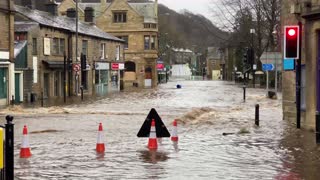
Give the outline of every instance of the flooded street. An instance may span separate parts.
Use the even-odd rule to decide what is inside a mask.
[[[200,179],[310,179],[320,179],[320,151],[315,142],[313,132],[297,131],[295,126],[282,120],[281,98],[277,100],[272,100],[265,97],[266,91],[262,89],[247,89],[247,101],[243,103],[242,88],[230,82],[210,81],[182,81],[163,84],[153,90],[149,89],[133,92],[125,92],[114,94],[98,101],[60,107],[55,107],[31,109],[15,108],[16,114],[6,109],[0,111],[1,124],[4,124],[4,115],[10,113],[15,116],[15,173],[16,179],[57,179],[61,180],[72,179]],[[170,131],[172,127],[172,120],[178,119],[179,144],[175,146],[168,137],[163,139],[156,153],[147,149],[147,138],[137,138],[137,134],[151,108],[155,108]],[[32,157],[26,160],[19,159],[19,152],[22,136],[22,129],[24,125],[28,126]],[[103,123],[106,149],[104,156],[97,155],[95,149],[99,122]],[[255,127],[254,122],[255,103],[260,105],[260,127]],[[182,89],[176,89],[176,83],[182,84]],[[225,137],[223,133],[231,133]]]

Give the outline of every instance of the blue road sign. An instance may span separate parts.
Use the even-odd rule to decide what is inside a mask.
[[[295,68],[294,63],[295,65],[295,63],[294,59],[284,59],[283,64],[283,69],[286,70],[294,70]]]
[[[263,64],[262,67],[263,71],[270,71],[274,70],[274,65],[272,64]]]

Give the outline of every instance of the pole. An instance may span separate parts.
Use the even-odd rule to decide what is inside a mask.
[[[259,126],[259,104],[256,104],[255,107],[255,125]]]
[[[76,0],[76,62],[78,62],[78,18],[79,20],[78,11],[78,0]],[[78,83],[79,79],[78,75],[77,73],[75,78],[76,82],[76,93],[78,96],[79,81]]]
[[[269,90],[269,73],[267,69],[266,73],[267,79],[266,83],[267,93]]]
[[[299,58],[297,59],[297,63],[296,80],[296,108],[297,112],[296,116],[297,120],[297,128],[300,129],[301,125],[301,51],[302,29],[302,22],[301,24],[300,20],[298,24],[300,29],[299,32]]]
[[[320,114],[317,110],[316,115],[316,143],[319,144],[320,144]]]
[[[278,75],[277,66],[277,58],[275,58],[275,92],[277,97],[278,85],[278,76],[277,73]]]
[[[5,144],[5,174],[6,180],[13,180],[14,178],[14,124],[12,123],[13,119],[13,117],[9,115],[7,117],[6,115],[7,124],[5,124],[5,139],[6,137]]]
[[[66,84],[67,86],[66,77],[66,62],[67,64],[66,59],[66,54],[64,54],[64,67],[63,80],[64,84],[63,93],[64,99],[64,103],[66,103],[66,92],[67,94],[66,89]]]

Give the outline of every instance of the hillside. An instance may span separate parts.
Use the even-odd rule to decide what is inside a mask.
[[[205,48],[209,46],[218,46],[223,44],[229,35],[218,28],[213,25],[212,22],[205,17],[201,15],[194,14],[185,10],[183,13],[178,13],[159,3],[159,32],[162,40],[164,37],[168,43],[176,47],[193,49],[196,48],[196,51],[204,52]]]

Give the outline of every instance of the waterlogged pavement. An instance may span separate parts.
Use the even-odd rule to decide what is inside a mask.
[[[106,98],[98,101],[60,107],[29,109],[18,107],[5,109],[0,111],[2,125],[5,114],[15,114],[15,173],[16,179],[57,179],[61,180],[70,179],[203,179],[308,179],[320,179],[320,163],[319,150],[314,141],[314,133],[296,130],[294,126],[282,120],[281,98],[277,100],[270,100],[265,97],[265,90],[259,89],[247,89],[247,101],[243,104],[242,95],[242,88],[231,83],[215,81],[179,81],[160,85],[157,89],[113,94]],[[155,108],[169,129],[171,129],[173,119],[178,119],[179,144],[173,144],[169,138],[163,138],[158,150],[154,152],[147,149],[147,138],[137,138],[136,135],[151,108]],[[19,152],[22,136],[22,129],[24,124],[28,126],[32,157],[28,159],[19,159]],[[99,122],[103,123],[106,151],[104,155],[96,155],[95,150],[98,126]],[[254,108],[257,102],[260,106],[260,127],[254,127]],[[177,83],[182,84],[182,89],[175,89]],[[222,133],[229,133],[225,137]]]

